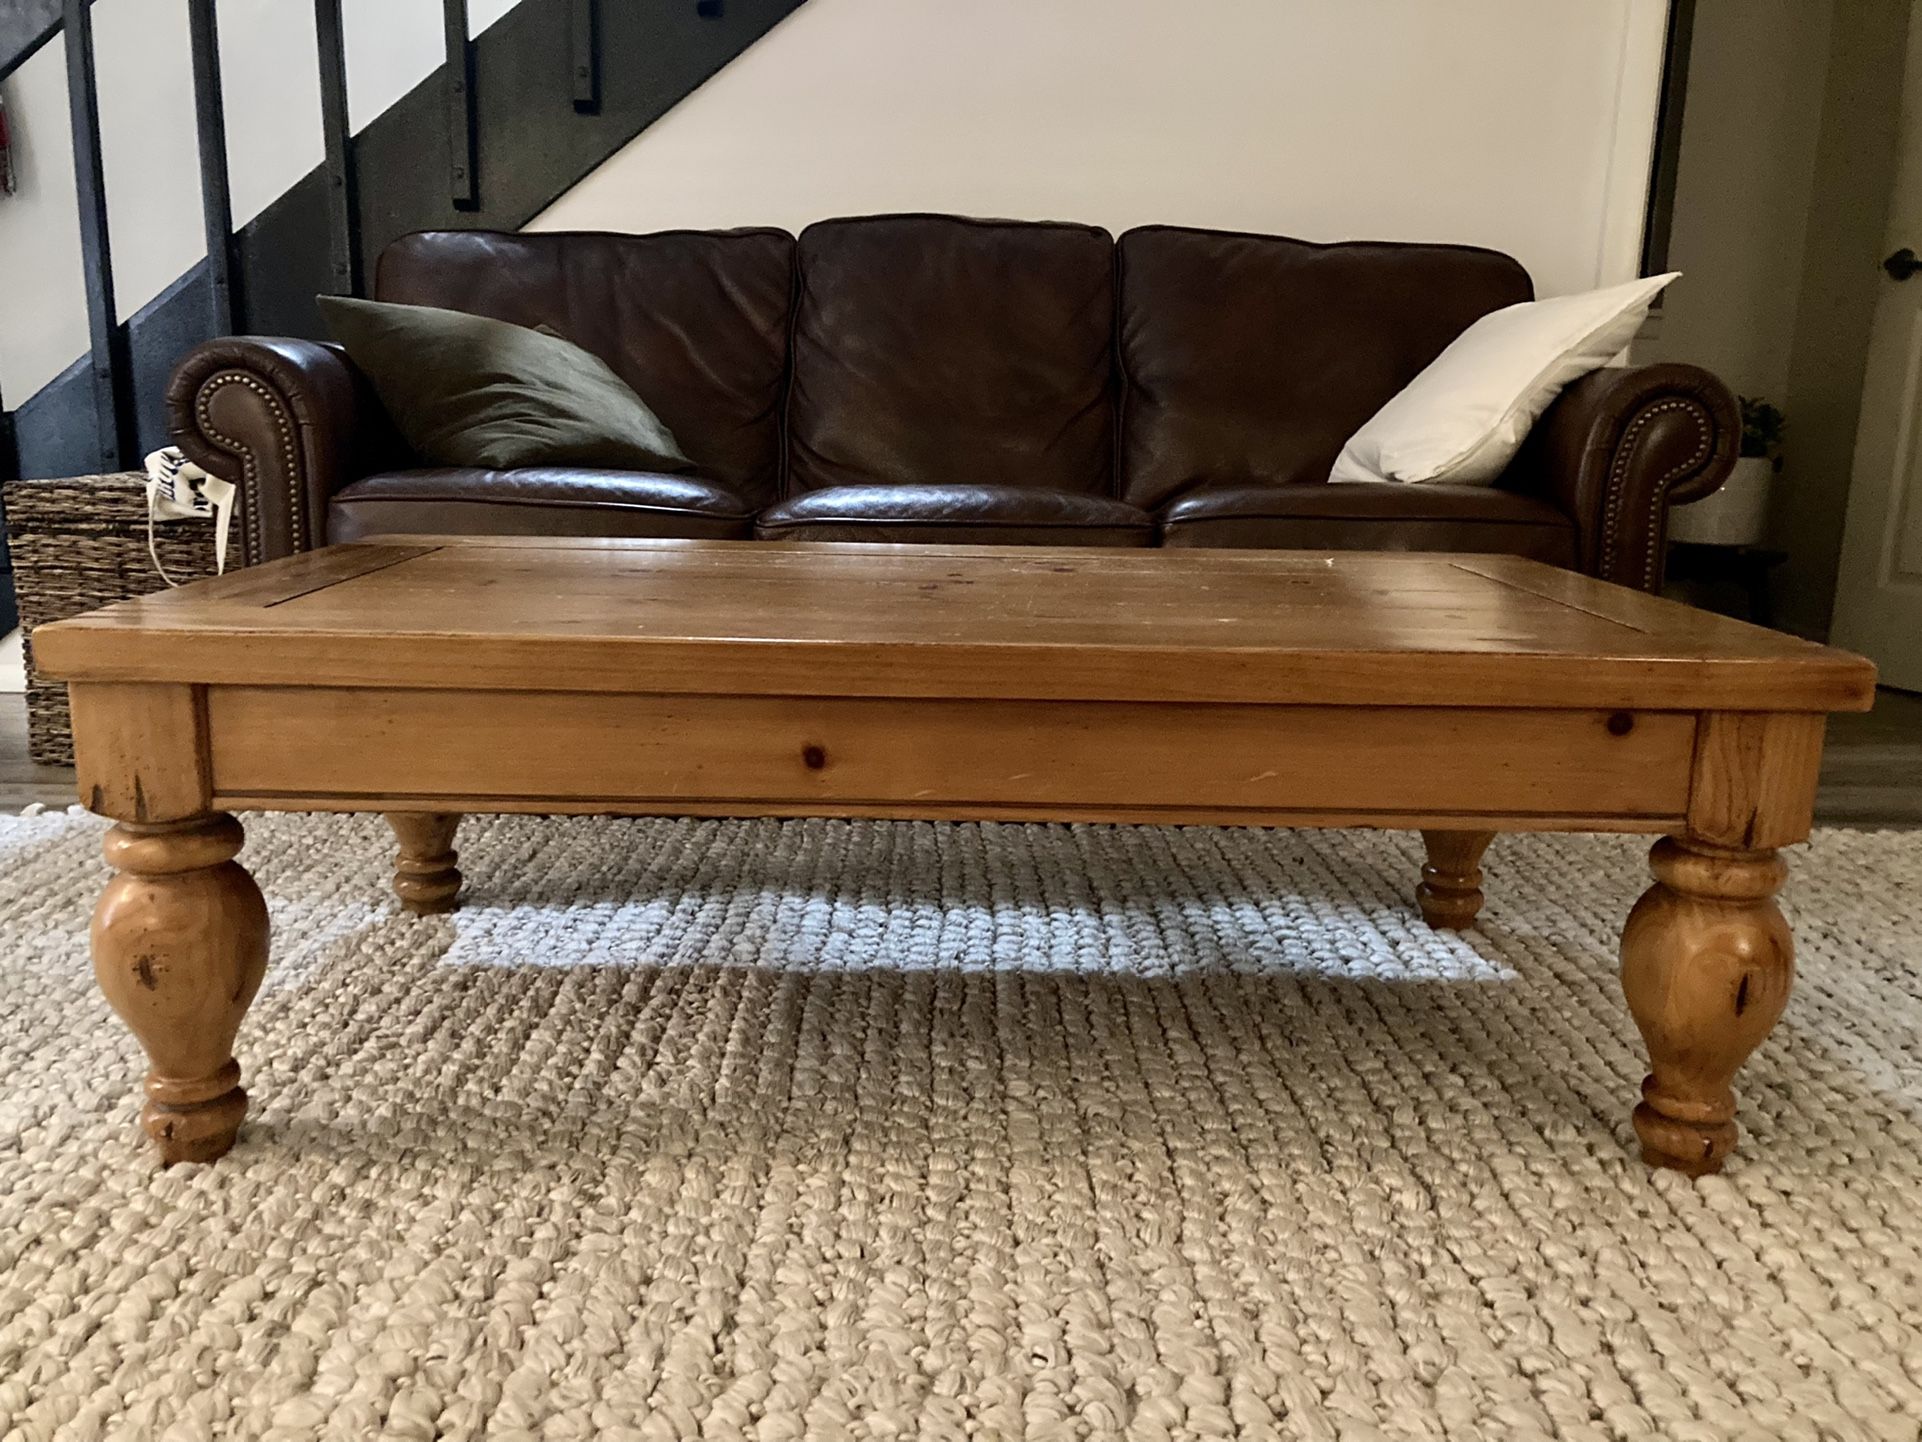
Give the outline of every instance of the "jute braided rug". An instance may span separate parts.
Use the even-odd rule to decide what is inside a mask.
[[[1915,1439],[1922,1416],[1922,837],[1829,831],[1797,855],[1786,903],[1798,924],[1803,978],[1786,1020],[1744,1077],[1745,1148],[1727,1176],[1699,1183],[1642,1169],[1626,1121],[1644,1065],[1613,976],[1616,931],[1643,882],[1642,840],[1503,838],[1491,854],[1484,929],[1462,940],[1429,932],[1409,908],[1417,845],[1398,835],[812,823],[471,820],[461,840],[471,893],[457,917],[409,919],[386,896],[387,831],[376,819],[258,819],[246,853],[274,907],[277,958],[239,1046],[256,1106],[239,1148],[219,1165],[155,1173],[132,1125],[141,1061],[92,988],[84,931],[104,873],[93,819],[56,813],[0,826],[0,1438],[93,1439],[1246,1438]]]

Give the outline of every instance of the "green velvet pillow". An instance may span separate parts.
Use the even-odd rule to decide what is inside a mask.
[[[323,296],[317,299],[330,330],[370,381],[405,439],[425,461],[437,465],[499,469],[559,466],[676,473],[692,468],[669,429],[604,362],[558,335],[452,310]]]

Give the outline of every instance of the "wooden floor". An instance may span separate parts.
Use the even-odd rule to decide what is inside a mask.
[[[66,807],[77,800],[71,769],[36,765],[28,757],[25,697],[17,693],[0,693],[0,813],[17,814],[23,807],[36,802],[52,807]]]
[[[1817,816],[1819,822],[1836,825],[1922,827],[1922,695],[1880,690],[1874,711],[1867,714],[1834,716],[1830,721]],[[71,770],[36,765],[28,759],[24,697],[0,693],[0,811],[13,814],[32,802],[63,808],[76,800]]]
[[[1879,689],[1874,710],[1866,714],[1837,715],[1830,718],[1817,810],[1819,823],[1865,826],[1922,826],[1922,694]]]

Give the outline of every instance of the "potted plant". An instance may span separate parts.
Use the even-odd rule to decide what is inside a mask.
[[[1781,410],[1763,399],[1744,397],[1740,400],[1743,428],[1740,456],[1724,486],[1709,496],[1671,511],[1669,533],[1672,540],[1695,544],[1746,546],[1758,544],[1766,532],[1772,476],[1778,471],[1786,420]]]

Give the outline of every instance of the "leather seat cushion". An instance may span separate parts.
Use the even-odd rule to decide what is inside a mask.
[[[607,363],[667,426],[699,474],[713,477],[753,503],[767,503],[778,493],[781,461],[781,412],[785,387],[795,240],[777,229],[674,231],[648,235],[439,231],[407,235],[385,248],[377,268],[376,299],[466,311],[529,327],[545,324]]]
[[[1200,484],[1324,483],[1343,444],[1466,329],[1489,312],[1533,297],[1530,277],[1518,262],[1497,252],[1461,246],[1376,243],[1313,244],[1292,239],[1153,225],[1128,232],[1117,242],[1121,372],[1120,496],[1153,511]]]
[[[1112,546],[1153,546],[1155,537],[1153,518],[1141,510],[1107,497],[1005,486],[878,486],[858,485],[816,490],[780,503],[762,514],[755,529],[759,539],[792,540]]]
[[[716,483],[693,476],[569,469],[486,470],[461,468],[431,468],[375,474],[349,484],[331,498],[327,541],[338,543],[384,533],[628,537],[745,538],[751,534],[751,510],[735,493]]]
[[[801,234],[788,411],[789,493],[863,484],[998,485],[1103,495],[1112,493],[1114,259],[1112,238],[1102,229],[1082,225],[988,221],[938,216],[884,216],[817,222]]]
[[[1219,486],[1194,491],[1169,506],[1162,516],[1163,545],[1263,549],[1426,551],[1513,554],[1572,568],[1576,563],[1576,537],[1572,520],[1553,504],[1532,496],[1481,486],[1361,482],[1302,486]]]

